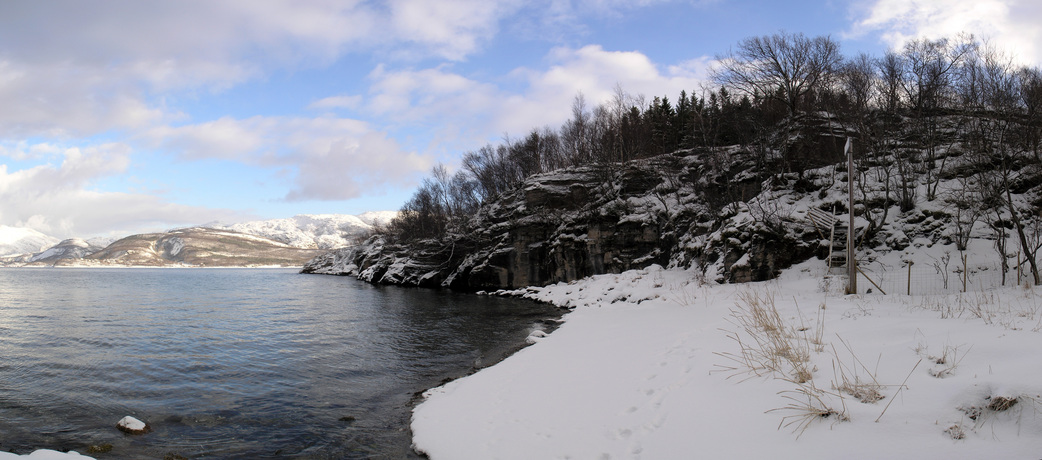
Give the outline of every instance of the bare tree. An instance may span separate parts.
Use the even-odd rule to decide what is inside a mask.
[[[941,123],[943,116],[938,110],[954,105],[956,84],[963,62],[979,47],[972,35],[960,35],[955,41],[947,38],[932,40],[924,38],[906,43],[902,56],[905,74],[901,81],[909,106],[912,111],[914,124],[924,153],[924,168],[927,200],[934,201],[942,171],[947,159],[947,155],[937,164],[938,155],[944,135]]]
[[[575,96],[572,106],[572,119],[567,121],[561,128],[561,136],[566,154],[570,159],[572,165],[579,165],[588,164],[593,160],[592,149],[592,137],[593,125],[592,116],[587,107],[585,96],[580,92]]]
[[[842,61],[838,43],[827,36],[809,38],[801,33],[791,34],[783,32],[769,36],[747,38],[738,43],[737,48],[718,58],[723,64],[711,76],[717,83],[742,92],[752,98],[776,99],[786,105],[789,115],[797,114],[806,96],[830,85]]]
[[[967,148],[977,163],[977,169],[981,184],[989,190],[983,191],[989,198],[987,204],[996,211],[996,220],[1001,221],[998,209],[1003,208],[1002,213],[1008,217],[1022,253],[1027,260],[1034,284],[1042,284],[1036,259],[1039,247],[1033,210],[1025,210],[1020,200],[1013,197],[1017,182],[1026,174],[1027,152],[1018,148],[1011,140],[1018,127],[1023,108],[1019,93],[1018,81],[1011,59],[992,49],[985,49],[978,70],[980,94],[979,98],[981,110],[972,126],[973,130],[967,137]],[[996,232],[1005,232],[1001,228]]]
[[[1032,152],[1036,164],[1042,164],[1042,68],[1022,68],[1017,74],[1017,82],[1019,101],[1025,111],[1024,133],[1021,137],[1021,141],[1025,150]]]
[[[865,53],[861,53],[855,57],[846,61],[841,68],[839,80],[843,91],[847,94],[850,99],[851,106],[857,117],[856,123],[864,123],[863,117],[867,114],[871,101],[874,99],[876,88],[874,84],[876,76],[876,69],[871,57]]]

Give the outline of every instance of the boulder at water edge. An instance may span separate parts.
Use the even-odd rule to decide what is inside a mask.
[[[147,424],[131,416],[126,416],[117,423],[117,427],[119,430],[129,434],[144,434],[151,431],[151,427]]]

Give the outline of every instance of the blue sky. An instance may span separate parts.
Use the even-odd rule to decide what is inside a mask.
[[[969,31],[1017,54],[1025,65],[1042,63],[1042,8],[1033,0],[868,0],[864,1],[580,0],[211,1],[197,0],[143,2],[10,0],[0,3],[0,225],[29,227],[59,237],[115,236],[215,221],[231,222],[327,213],[353,214],[398,208],[435,162],[456,166],[463,152],[544,126],[558,127],[568,117],[573,97],[581,91],[591,104],[606,101],[616,84],[632,95],[675,97],[681,91],[700,92],[713,59],[743,38],[785,31],[836,37],[847,56],[863,51],[876,55],[915,36],[941,37]]]

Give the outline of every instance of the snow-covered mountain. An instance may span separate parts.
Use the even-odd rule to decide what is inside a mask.
[[[386,225],[397,213],[393,211],[377,211],[354,215],[331,214],[299,215],[289,218],[247,222],[230,225],[210,224],[202,227],[232,231],[265,237],[299,248],[308,249],[334,249],[353,245],[355,241],[368,235],[378,226]]]
[[[237,240],[248,241],[249,248],[220,263],[207,260],[204,264],[286,265],[296,263],[298,253],[288,250],[327,250],[351,246],[368,235],[375,229],[386,224],[398,214],[393,211],[376,211],[355,215],[328,214],[314,215],[299,215],[289,218],[247,222],[229,225],[214,223],[172,230],[163,233],[129,236],[120,240],[126,245],[126,241],[148,240],[153,243],[167,237],[172,238],[188,231],[197,238],[189,240],[209,248],[213,243],[203,235],[214,236],[213,230],[231,232],[240,236]],[[34,264],[62,265],[75,264],[81,259],[92,264],[121,259],[105,251],[118,243],[117,238],[95,238],[87,240],[76,238],[63,240],[26,228],[0,226],[0,264],[11,265]],[[161,254],[157,262],[147,257],[135,262],[145,265],[153,265],[171,260],[177,254]],[[267,244],[257,245],[246,237],[260,237],[288,247],[279,250]],[[221,253],[234,253],[233,247],[221,249]],[[272,251],[278,252],[277,257],[267,253]],[[130,263],[122,259],[118,263]],[[305,253],[313,256],[314,251]]]
[[[103,249],[92,253],[77,260],[66,260],[56,261],[60,265],[170,266],[229,267],[268,266],[299,266],[309,259],[323,252],[317,249],[302,249],[277,241],[254,235],[227,230],[196,227],[160,233],[132,235],[114,242]]]
[[[43,251],[59,243],[59,239],[29,228],[0,225],[0,257],[15,256],[27,254],[31,254]]]
[[[81,259],[102,249],[107,246],[109,242],[102,244],[96,244],[93,240],[89,241],[77,238],[73,238],[64,240],[42,252],[35,253],[28,258],[28,263],[54,263],[60,260],[67,259]]]

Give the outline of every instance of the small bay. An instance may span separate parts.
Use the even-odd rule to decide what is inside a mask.
[[[97,458],[411,458],[408,422],[418,392],[502,359],[519,347],[531,331],[561,314],[556,308],[527,301],[438,290],[375,286],[346,277],[303,275],[284,269],[75,269],[21,268],[0,270],[0,449],[24,454],[37,448],[70,449],[86,454],[91,445],[112,449]],[[146,435],[124,435],[114,425],[126,414],[148,422],[154,430]]]

